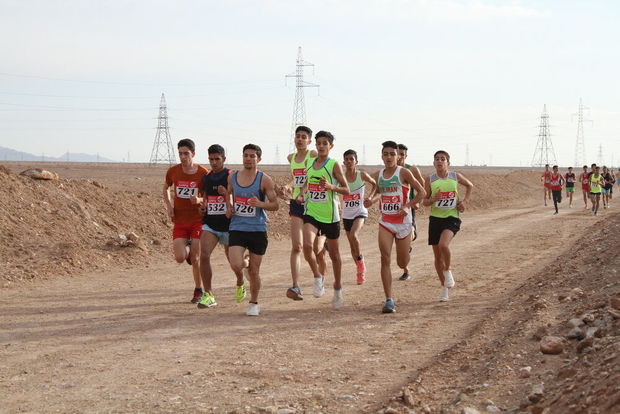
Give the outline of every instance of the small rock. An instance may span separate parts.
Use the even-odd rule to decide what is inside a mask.
[[[566,338],[571,339],[575,339],[580,340],[585,339],[586,335],[581,328],[576,327],[572,329],[567,333]],[[593,328],[588,328],[591,329]]]
[[[519,374],[521,378],[529,378],[531,375],[531,367],[529,366],[524,366],[526,367],[522,367],[519,371]]]
[[[564,343],[563,338],[558,337],[554,336],[546,336],[541,339],[540,345],[540,351],[544,354],[549,354],[554,355],[562,353],[564,349]]]

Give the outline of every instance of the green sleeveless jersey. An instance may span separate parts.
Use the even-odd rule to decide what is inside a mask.
[[[320,185],[320,180],[324,177],[328,183],[334,184],[336,180],[333,176],[333,170],[336,160],[328,158],[319,169],[314,169],[314,162],[317,158],[313,158],[308,161],[308,167],[306,172],[308,187],[305,197],[304,213],[323,223],[332,223],[340,221],[339,212],[334,191],[326,189]]]
[[[458,195],[458,181],[456,172],[449,172],[446,178],[439,177],[436,173],[430,176],[431,198],[434,198],[436,194],[439,194],[439,199],[431,205],[431,216],[440,218],[455,217],[459,218],[459,213],[457,209]]]
[[[297,152],[292,155],[290,165],[290,169],[293,176],[293,186],[292,199],[294,199],[300,194],[301,190],[306,182],[306,170],[308,166],[308,161],[312,159],[310,153],[312,152],[308,149],[302,162],[297,162],[295,161],[297,154]]]

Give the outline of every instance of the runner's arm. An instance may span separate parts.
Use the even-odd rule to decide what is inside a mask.
[[[250,200],[250,204],[268,211],[278,211],[279,206],[276,193],[275,193],[273,181],[269,175],[263,174],[263,178],[261,184],[261,190],[267,197],[268,201],[261,201],[255,196]]]

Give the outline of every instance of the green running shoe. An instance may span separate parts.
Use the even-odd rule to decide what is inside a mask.
[[[204,308],[213,307],[217,305],[217,303],[215,300],[214,296],[209,292],[204,292],[202,298],[198,303],[197,307],[200,308]]]
[[[246,297],[246,289],[245,285],[240,285],[242,286],[236,286],[235,297],[236,302],[239,303],[243,301]]]

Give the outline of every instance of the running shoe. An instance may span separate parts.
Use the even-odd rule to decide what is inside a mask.
[[[407,273],[403,273],[399,278],[400,281],[405,281],[410,279],[412,277]]]
[[[396,312],[396,308],[393,299],[390,298],[386,300],[382,308],[382,313],[394,313]]]
[[[450,288],[454,287],[455,283],[452,273],[450,270],[447,270],[443,272],[444,278],[444,287],[449,288]]]
[[[245,285],[240,285],[242,286],[236,286],[235,295],[235,301],[238,303],[242,302],[245,299],[246,295],[246,289]]]
[[[247,309],[246,314],[248,316],[259,316],[260,312],[259,306],[258,303],[250,303]]]
[[[318,298],[323,296],[325,292],[324,283],[324,276],[314,277],[314,286],[313,295]]]
[[[205,292],[202,297],[202,298],[198,303],[197,307],[200,308],[204,308],[213,307],[217,305],[217,303],[214,297],[211,293],[207,292]]]
[[[334,291],[332,301],[332,307],[335,309],[341,309],[344,304],[344,299],[342,291],[342,288],[338,289],[334,289]]]
[[[364,283],[365,281],[365,275],[366,267],[363,259],[356,261],[357,273],[357,284],[360,285]]]
[[[194,289],[193,298],[191,299],[191,303],[197,303],[201,300],[203,296],[203,292],[202,289],[198,288],[196,288]]]
[[[303,300],[303,296],[299,287],[295,286],[294,286],[287,289],[286,296],[291,299],[296,300]]]
[[[449,299],[449,293],[448,295],[449,289],[445,287],[442,287],[440,292],[439,299],[440,302],[447,302]]]

